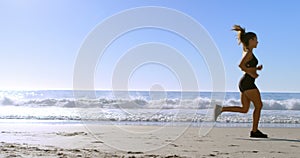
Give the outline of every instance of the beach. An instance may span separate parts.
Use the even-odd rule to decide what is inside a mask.
[[[152,126],[128,125],[74,124],[62,123],[64,124],[54,123],[0,123],[0,157],[24,157],[28,158],[33,157],[42,157],[46,158],[55,157],[71,157],[136,157],[187,157],[204,158],[217,157],[242,158],[240,157],[255,158],[279,158],[283,157],[288,158],[298,157],[300,153],[300,128],[261,128],[262,131],[269,134],[269,138],[265,139],[253,138],[249,137],[250,128],[235,127],[231,128],[221,127],[216,127],[209,129],[207,135],[201,135],[201,131],[199,127],[174,126]]]
[[[253,105],[247,114],[233,113],[223,113],[216,122],[212,121],[213,101],[211,92],[167,92],[166,98],[154,99],[150,95],[159,95],[159,92],[154,93],[136,91],[120,92],[124,97],[120,96],[116,97],[112,91],[96,91],[96,96],[89,96],[90,92],[82,92],[80,98],[75,98],[72,90],[46,91],[0,91],[0,158],[33,158],[37,157],[48,158],[85,158],[136,157],[165,158],[170,157],[207,158],[215,157],[224,158],[294,158],[299,157],[300,151],[300,112],[299,108],[300,98],[300,93],[262,93],[264,107],[260,121],[260,130],[269,135],[269,139],[257,139],[249,137],[252,124]],[[226,93],[223,105],[234,106],[240,106],[240,93]],[[126,97],[129,92],[130,98]]]

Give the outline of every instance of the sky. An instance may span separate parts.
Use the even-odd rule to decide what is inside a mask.
[[[291,0],[264,0],[242,1],[230,0],[226,1],[220,0],[189,0],[185,1],[177,0],[88,0],[0,0],[0,69],[1,75],[0,90],[50,90],[73,89],[75,63],[79,60],[78,55],[83,44],[92,31],[118,13],[139,7],[151,6],[168,8],[188,16],[202,26],[207,32],[218,49],[222,62],[217,64],[224,66],[225,76],[225,91],[238,92],[238,82],[243,74],[238,66],[242,56],[242,48],[238,45],[235,33],[229,29],[236,23],[257,34],[259,43],[254,52],[263,68],[255,82],[262,92],[300,92],[300,75],[299,70],[300,64],[299,60],[300,56],[298,49],[300,33],[300,12],[298,8],[300,2]],[[185,39],[176,33],[161,29],[145,27],[128,32],[116,38],[107,48],[99,58],[94,70],[90,72],[94,78],[94,89],[107,90],[112,89],[114,84],[125,78],[113,79],[118,65],[134,48],[145,44],[163,44],[177,51],[188,64],[195,76],[200,91],[212,91],[214,82],[210,70],[210,66],[205,59],[205,52],[199,52]],[[129,71],[129,77],[125,79],[129,90],[181,90],[184,85],[178,72],[180,68],[156,61],[142,63]],[[125,19],[118,21],[119,26],[125,25],[129,22]],[[142,53],[136,56],[138,59],[146,57]],[[179,66],[185,62],[178,62]],[[169,60],[175,60],[171,56]]]

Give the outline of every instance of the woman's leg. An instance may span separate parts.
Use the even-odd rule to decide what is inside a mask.
[[[247,113],[249,109],[250,105],[250,101],[248,97],[245,92],[242,92],[241,95],[241,99],[242,107],[238,106],[223,107],[222,110],[222,112],[234,112]]]
[[[248,90],[244,92],[249,100],[253,102],[255,108],[253,114],[253,122],[252,131],[255,132],[258,130],[258,126],[260,118],[261,110],[263,106],[259,90],[257,89],[250,89],[252,90]]]

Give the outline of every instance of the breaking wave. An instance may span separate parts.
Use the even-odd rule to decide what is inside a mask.
[[[178,98],[170,99],[150,100],[142,98],[118,99],[105,98],[93,99],[75,99],[65,98],[59,99],[55,98],[37,99],[13,99],[6,97],[0,98],[0,106],[14,106],[37,107],[51,107],[74,108],[113,108],[136,109],[208,109],[213,107],[211,99],[206,97],[198,97],[194,99],[184,99]],[[263,110],[300,110],[300,99],[294,99],[278,100],[271,99],[267,100],[263,100]],[[223,106],[241,106],[239,99],[230,98],[223,101]],[[250,107],[253,108],[253,106]]]

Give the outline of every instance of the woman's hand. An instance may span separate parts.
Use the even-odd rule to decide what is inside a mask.
[[[261,65],[259,65],[259,67],[258,65],[256,69],[258,70],[262,70],[263,66]]]

